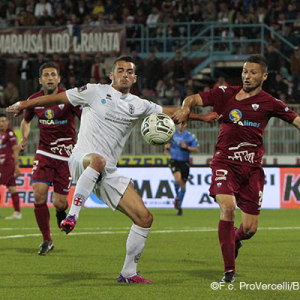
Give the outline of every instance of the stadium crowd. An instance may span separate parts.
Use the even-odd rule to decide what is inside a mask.
[[[295,0],[234,0],[230,1],[202,0],[166,0],[162,1],[154,0],[102,0],[81,0],[77,1],[65,0],[2,0],[0,4],[0,28],[24,26],[70,26],[79,25],[98,26],[104,24],[126,24],[127,37],[137,37],[141,36],[140,27],[132,24],[142,24],[149,28],[150,36],[158,37],[162,34],[159,23],[168,23],[168,36],[177,37],[185,34],[184,29],[176,22],[202,22],[215,21],[221,24],[255,24],[264,23],[273,28],[295,46],[294,50],[286,46],[275,36],[269,38],[265,54],[268,64],[270,77],[266,83],[265,90],[288,103],[300,103],[299,97],[300,91],[300,52],[298,47],[300,42],[300,2]],[[23,99],[39,89],[37,77],[39,67],[43,62],[51,60],[56,61],[61,68],[62,76],[65,80],[61,83],[62,87],[69,88],[89,82],[109,82],[110,63],[116,58],[116,53],[112,53],[108,56],[102,56],[89,57],[84,54],[63,56],[57,53],[50,56],[41,53],[37,55],[29,55],[24,53],[17,70],[17,74],[19,86],[11,81],[6,82],[5,74],[6,64],[5,56],[0,57],[0,66],[2,71],[0,77],[0,103],[2,107],[14,102],[19,96]],[[170,48],[176,52],[176,57],[164,68],[162,61],[156,55],[157,48],[150,51],[148,59],[142,59],[139,55],[138,50],[133,43],[129,50],[135,59],[137,67],[137,75],[143,74],[143,80],[139,79],[132,92],[165,105],[178,105],[184,97],[199,91],[199,87],[195,86],[196,82],[190,79],[191,61],[174,47]],[[257,33],[253,30],[242,31],[236,29],[233,35],[251,37]],[[217,77],[224,74],[217,74],[206,87],[201,85],[201,89],[212,87],[217,81]],[[287,62],[280,57],[277,50],[284,54],[292,63]],[[230,77],[225,79],[232,85]],[[227,35],[222,30],[219,35]]]

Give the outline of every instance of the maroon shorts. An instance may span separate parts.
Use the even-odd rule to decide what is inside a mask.
[[[53,185],[54,189],[54,192],[64,195],[68,194],[71,186],[72,180],[69,171],[68,162],[48,157],[40,154],[36,154],[34,158],[33,168],[32,173],[32,182],[43,182],[49,185]]]
[[[2,165],[0,167],[0,185],[4,185],[8,187],[11,186],[16,186],[16,183],[14,175],[15,166],[13,162],[12,164],[8,164]]]
[[[226,194],[235,196],[238,207],[245,213],[259,216],[262,200],[265,177],[262,167],[252,166],[246,166],[234,164],[214,163],[211,165],[212,171],[212,180],[210,188],[210,195],[214,197],[219,194]]]

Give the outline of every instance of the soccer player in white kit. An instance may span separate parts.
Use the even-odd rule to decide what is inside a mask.
[[[112,85],[88,84],[79,88],[74,88],[58,94],[39,97],[29,101],[20,101],[6,109],[17,114],[28,107],[70,103],[75,106],[82,104],[83,108],[78,139],[69,161],[69,167],[72,178],[77,182],[71,208],[66,219],[61,222],[61,229],[67,233],[74,229],[80,210],[92,191],[113,210],[119,210],[128,216],[134,223],[130,230],[126,245],[126,255],[124,264],[117,281],[127,283],[153,283],[137,274],[137,264],[144,247],[153,221],[153,217],[144,204],[141,198],[130,183],[130,179],[118,173],[116,166],[125,143],[133,128],[139,120],[152,113],[164,113],[171,115],[178,109],[169,107],[163,107],[147,100],[142,99],[129,93],[131,87],[136,82],[135,67],[132,57],[125,56],[115,60],[110,77]],[[209,113],[205,115],[198,115],[194,119],[205,121],[211,121],[217,119],[217,114]]]

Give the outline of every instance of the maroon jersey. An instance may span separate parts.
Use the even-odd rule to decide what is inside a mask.
[[[27,122],[31,121],[35,115],[38,117],[38,121],[40,132],[40,138],[37,153],[39,153],[56,159],[67,160],[70,155],[75,144],[75,124],[74,115],[81,116],[81,110],[80,106],[75,107],[68,103],[69,104],[64,104],[47,107],[37,107],[26,110],[24,118]],[[28,100],[44,95],[44,91],[40,91],[30,96]],[[58,93],[62,92],[65,90],[59,89]]]
[[[15,133],[9,128],[4,131],[0,133],[0,166],[9,165],[13,166],[13,170],[14,168],[14,160],[12,147],[17,144],[17,139]]]
[[[213,162],[224,161],[240,164],[245,164],[260,165],[264,154],[263,137],[264,130],[268,122],[271,117],[277,117],[290,123],[297,117],[296,113],[288,108],[285,103],[273,97],[268,93],[261,91],[256,95],[240,101],[236,100],[236,94],[243,88],[237,85],[232,87],[223,87],[215,88],[209,91],[199,93],[203,100],[203,106],[214,106],[214,111],[219,114],[220,129],[216,146],[216,150],[214,155]]]

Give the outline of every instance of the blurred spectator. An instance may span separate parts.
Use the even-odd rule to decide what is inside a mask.
[[[65,84],[66,89],[70,89],[74,88],[78,86],[76,82],[76,77],[74,75],[70,75],[70,77],[69,75],[67,79],[66,86]]]
[[[166,102],[165,92],[166,90],[166,86],[163,80],[161,79],[159,79],[156,86],[155,90],[156,96],[157,101],[156,102],[161,105]]]
[[[111,15],[113,15],[117,13],[118,8],[118,4],[116,3],[112,0],[106,0],[104,6],[106,16],[107,15],[113,14]]]
[[[101,75],[101,77],[103,77],[110,81],[109,76],[112,70],[112,66],[114,62],[117,58],[117,55],[114,51],[110,52],[108,56],[102,58]]]
[[[188,59],[183,57],[182,54],[183,53],[179,50],[177,50],[176,53],[175,58],[171,67],[171,69],[173,72],[173,77],[176,84],[180,84],[183,88],[184,85],[184,83],[189,77],[189,64]]]
[[[284,80],[281,74],[279,73],[277,73],[275,77],[275,80],[274,84],[271,89],[270,92],[272,96],[278,99],[279,99],[283,100],[279,96],[283,94],[286,95],[288,94],[288,85]]]
[[[15,86],[13,82],[9,81],[4,89],[3,94],[3,102],[2,102],[4,105],[6,107],[12,104],[18,100],[19,96],[19,92],[17,87]],[[26,98],[22,98],[22,100],[24,99]]]
[[[105,10],[102,0],[97,0],[94,6],[92,11],[92,15],[98,15],[100,13],[104,14]]]
[[[97,54],[94,59],[94,61],[91,68],[91,77],[95,79],[96,82],[99,83],[101,78],[103,75],[102,67],[101,58],[99,54]]]
[[[88,83],[90,79],[91,75],[91,62],[89,58],[88,60],[85,53],[81,53],[79,59],[80,60],[76,63],[75,70],[75,76],[77,79],[77,83],[80,87],[81,86]]]
[[[33,84],[34,92],[36,92],[40,90],[39,76],[39,72],[40,66],[44,63],[46,62],[44,53],[39,53],[38,52],[37,57],[32,63],[33,73]]]
[[[280,72],[281,64],[281,60],[279,55],[275,49],[273,43],[269,43],[266,50],[265,57],[267,62],[268,70],[268,77],[264,84],[264,87],[267,92],[270,92],[275,82],[275,78],[276,74]]]
[[[25,10],[21,12],[21,22],[22,26],[28,27],[31,26],[36,26],[37,24],[37,20],[33,14],[33,13],[29,11],[25,11]]]
[[[5,19],[6,17],[7,4],[3,1],[0,1],[0,18]]]
[[[6,15],[5,17],[7,21],[7,23],[11,23],[12,25],[12,23],[16,18],[16,9],[14,1],[8,1],[7,4],[6,11]]]
[[[166,83],[165,94],[165,99],[162,104],[165,105],[173,105],[173,101],[175,93],[176,87],[175,87],[173,78],[169,78]]]
[[[290,60],[290,68],[292,75],[293,89],[293,93],[295,98],[298,103],[300,103],[300,49],[298,46],[294,48],[294,53],[291,55]]]
[[[58,26],[62,26],[66,25],[67,19],[67,17],[61,6],[58,6],[56,9],[56,13],[54,21],[54,25]]]
[[[75,76],[75,71],[77,67],[77,63],[76,56],[75,57],[74,53],[70,53],[68,57],[68,59],[66,65],[66,75],[67,77],[71,76]]]
[[[56,63],[59,66],[60,70],[60,74],[61,78],[65,78],[66,76],[66,70],[65,63],[62,59],[60,55],[58,53],[54,53],[52,56],[52,61]]]
[[[78,0],[80,1],[76,1],[74,8],[74,12],[77,17],[80,21],[81,25],[82,24],[85,16],[89,11],[85,1],[83,0]]]
[[[140,96],[142,99],[146,99],[153,102],[157,103],[157,100],[155,96],[155,92],[154,91],[150,89],[145,87],[145,88],[142,89],[142,92]]]
[[[29,54],[25,51],[22,55],[22,59],[18,66],[18,74],[20,77],[19,84],[19,88],[21,100],[24,100],[28,98],[33,92],[33,81],[32,83],[33,75],[33,70],[32,63],[29,59]]]
[[[149,33],[150,37],[154,37],[156,36],[157,24],[159,17],[159,11],[157,7],[156,6],[152,7],[152,12],[148,15],[146,22],[147,26],[149,29]]]
[[[138,50],[133,49],[131,54],[135,64],[136,68],[135,73],[137,76],[137,82],[136,82],[138,90],[141,91],[142,89],[142,82],[144,74],[144,64],[143,60],[139,55],[137,51]]]
[[[150,50],[149,54],[149,58],[146,60],[145,65],[145,73],[144,78],[145,86],[149,88],[154,90],[156,86],[157,82],[162,76],[162,64],[160,60],[156,57],[155,52],[154,50]]]
[[[182,103],[181,91],[179,89],[175,89],[174,92],[173,101],[171,105],[176,107],[180,107]]]
[[[174,2],[176,1],[168,0],[164,0],[161,5],[161,8],[165,15],[166,14],[167,16],[171,16],[172,11],[174,7]]]
[[[47,15],[50,16],[52,16],[52,7],[50,3],[45,0],[40,0],[36,3],[34,11],[34,16],[39,19],[39,18],[44,17],[45,13],[45,11],[47,11]]]
[[[291,25],[287,24],[284,25],[283,34],[284,38],[288,41],[293,45],[297,45],[298,41],[298,39],[297,35],[293,29],[293,28]],[[288,57],[290,57],[293,53],[293,48],[292,48],[284,42],[282,42],[282,46],[281,48],[283,53]]]
[[[6,66],[6,60],[2,55],[1,53],[0,55],[0,71],[1,69],[0,74],[0,84],[1,86],[5,86],[5,82]]]
[[[228,83],[223,76],[219,76],[216,83],[213,85],[213,88],[215,88],[223,86],[228,87],[229,85]]]

